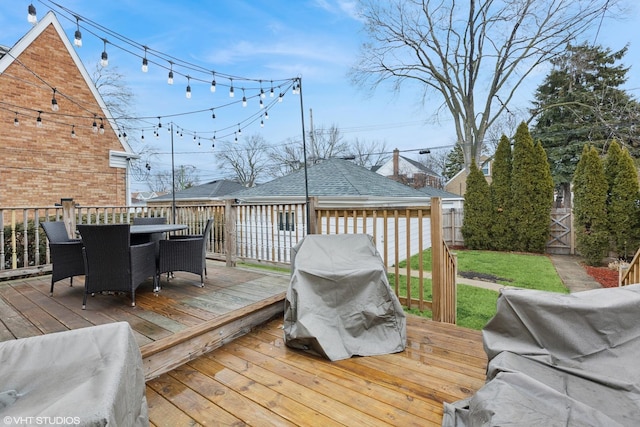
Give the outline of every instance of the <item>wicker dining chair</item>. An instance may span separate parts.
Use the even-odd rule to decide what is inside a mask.
[[[109,225],[79,225],[78,228],[84,244],[85,269],[85,290],[82,308],[86,308],[87,295],[105,291],[120,292],[127,292],[131,294],[131,307],[135,306],[135,292],[139,285],[149,277],[153,277],[154,291],[156,287],[156,246],[154,242],[150,242],[139,245],[130,245],[130,224],[111,224]]]
[[[207,274],[206,267],[206,242],[212,227],[214,219],[210,218],[207,221],[204,231],[202,235],[170,235],[168,240],[160,240],[159,244],[158,277],[158,287],[160,284],[160,276],[164,273],[171,273],[175,271],[180,271],[189,272],[200,276],[200,286],[204,288],[204,278]]]
[[[52,264],[52,273],[50,295],[53,295],[54,283],[65,278],[70,278],[70,286],[73,286],[73,277],[84,275],[85,271],[82,249],[83,245],[81,239],[73,239],[69,238],[64,222],[60,221],[47,221],[40,224],[44,231],[49,242],[50,255]]]

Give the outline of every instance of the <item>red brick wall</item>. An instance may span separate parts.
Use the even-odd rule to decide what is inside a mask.
[[[104,119],[105,133],[101,135],[92,133],[93,115],[102,116],[103,112],[53,26],[49,25],[40,35],[0,76],[0,207],[25,206],[44,206],[59,203],[61,198],[72,198],[81,205],[126,205],[126,182],[125,169],[109,167],[109,150],[125,151],[108,122]],[[52,90],[47,84],[56,88],[59,111],[55,114],[51,108]],[[37,110],[42,111],[42,128],[36,127]],[[18,111],[19,127],[14,126],[15,111]],[[71,137],[72,125],[75,125],[76,138]]]

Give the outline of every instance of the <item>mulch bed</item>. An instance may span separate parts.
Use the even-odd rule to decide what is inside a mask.
[[[603,288],[618,287],[618,281],[619,275],[618,271],[613,270],[607,267],[595,267],[584,265],[586,272],[597,281],[600,283]]]

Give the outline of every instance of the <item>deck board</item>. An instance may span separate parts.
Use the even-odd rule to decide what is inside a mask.
[[[137,307],[129,307],[129,295],[98,295],[89,297],[86,310],[82,310],[83,277],[75,278],[73,288],[66,279],[56,284],[53,297],[49,297],[50,275],[0,283],[0,341],[120,321],[128,321],[140,346],[147,377],[147,399],[151,426],[198,425],[335,426],[420,426],[441,425],[443,404],[468,397],[484,384],[486,361],[480,332],[407,315],[407,349],[395,354],[353,358],[334,362],[285,346],[282,327],[283,298],[289,275],[250,269],[224,267],[222,263],[209,261],[205,288],[198,287],[199,276],[178,273],[169,282],[163,276],[161,293],[153,293],[151,282],[142,284],[136,296]]]

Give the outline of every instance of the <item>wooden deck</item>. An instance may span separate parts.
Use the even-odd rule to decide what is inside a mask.
[[[179,273],[167,284],[165,278],[159,295],[152,294],[150,282],[139,287],[136,307],[128,307],[128,296],[100,295],[89,299],[86,310],[81,310],[83,278],[76,278],[72,289],[64,279],[56,284],[53,298],[48,295],[50,275],[0,283],[0,341],[50,333],[117,321],[128,321],[140,346],[147,379],[147,394],[151,424],[159,426],[194,425],[349,425],[441,425],[443,401],[451,402],[470,396],[484,384],[486,363],[480,332],[409,316],[407,324],[408,347],[401,353],[331,362],[284,346],[282,328],[283,293],[288,285],[288,276],[240,268],[229,268],[209,260],[206,288],[195,287],[198,277]]]

